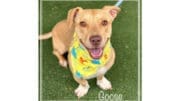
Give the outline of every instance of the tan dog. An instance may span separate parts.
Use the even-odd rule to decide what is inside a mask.
[[[40,35],[40,39],[47,39],[51,37],[52,37],[53,45],[53,54],[58,58],[59,62],[63,67],[67,67],[67,61],[63,56],[64,53],[68,52],[69,49],[72,43],[74,31],[75,33],[76,31],[78,38],[83,45],[88,50],[91,57],[97,59],[101,57],[103,48],[106,44],[108,39],[110,39],[112,31],[112,23],[115,18],[120,10],[121,9],[115,6],[105,6],[101,9],[84,9],[80,7],[72,8],[74,9],[69,10],[68,15],[66,20],[61,21],[55,25],[51,32],[48,33],[43,35]],[[96,74],[97,80],[97,85],[101,88],[105,90],[112,89],[111,83],[104,77],[105,73],[111,68],[114,63],[115,59],[115,53],[113,48],[111,48],[110,51],[110,57],[106,64],[100,69],[97,72],[97,76]],[[77,89],[76,88],[75,93],[78,97],[79,98],[87,94],[89,87],[88,82],[86,79],[82,78],[78,78],[75,76],[73,76],[75,80],[79,85]],[[72,60],[70,59],[70,55],[68,55],[68,62],[71,70],[72,72]],[[96,54],[94,53],[92,52],[96,52]]]

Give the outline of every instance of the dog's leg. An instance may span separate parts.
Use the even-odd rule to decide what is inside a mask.
[[[57,50],[54,50],[53,53],[58,59],[59,60],[59,64],[64,67],[67,67],[67,61],[64,57],[64,56],[60,54]]]
[[[111,82],[107,80],[104,76],[107,71],[111,68],[114,63],[115,57],[115,53],[114,49],[112,49],[111,54],[111,59],[110,57],[111,60],[103,67],[98,71],[97,81],[97,85],[102,89],[105,90],[112,89],[112,87]]]
[[[79,85],[77,89],[75,89],[75,93],[78,98],[82,97],[87,94],[87,93],[89,89],[89,85],[87,80],[83,79],[81,79],[74,77],[75,80],[78,84],[79,82]]]
[[[57,33],[54,32],[53,35],[55,36],[52,37],[53,47],[53,54],[58,58],[59,62],[59,64],[63,67],[67,67],[67,61],[64,57],[63,54],[67,52],[68,50],[67,51],[67,46],[64,42],[60,40],[57,34]]]

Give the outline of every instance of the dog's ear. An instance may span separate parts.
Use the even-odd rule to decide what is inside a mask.
[[[119,7],[113,6],[104,6],[102,9],[107,11],[109,13],[113,20],[115,19],[117,15],[121,10]]]
[[[67,18],[67,22],[69,27],[73,27],[72,26],[74,23],[76,15],[77,17],[78,12],[81,12],[79,11],[83,9],[80,7],[75,7],[77,8],[70,9],[68,12]]]

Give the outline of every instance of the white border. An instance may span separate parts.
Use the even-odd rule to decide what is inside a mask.
[[[38,44],[38,4],[37,0],[1,0],[0,3],[0,13],[1,11],[0,18],[0,101],[37,101],[38,99]]]
[[[142,26],[143,24],[142,31],[143,34],[142,39],[142,45],[143,49],[142,60],[143,60],[142,65],[143,69],[142,70],[142,77],[143,83],[142,81],[143,86],[142,91],[143,94],[142,99],[144,101],[180,101],[180,12],[179,14],[180,6],[180,1],[178,0],[143,0],[142,9]]]
[[[142,96],[141,89],[141,2],[142,1],[138,0],[138,88],[137,86],[138,90],[137,89],[138,93],[137,91],[138,101],[142,100],[141,99],[141,94]]]

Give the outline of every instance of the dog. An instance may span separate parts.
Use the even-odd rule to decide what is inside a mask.
[[[39,38],[40,40],[47,39],[52,37],[53,53],[58,59],[61,66],[65,67],[69,64],[70,69],[73,75],[74,80],[80,85],[75,89],[75,93],[78,98],[80,98],[87,94],[88,91],[90,87],[87,80],[93,78],[97,78],[97,84],[100,88],[104,90],[108,90],[112,89],[112,86],[110,81],[105,78],[105,73],[111,68],[115,61],[115,53],[114,49],[111,44],[110,40],[112,33],[112,23],[116,17],[117,15],[121,10],[119,7],[113,6],[105,6],[101,9],[84,9],[80,7],[73,8],[68,11],[67,19],[61,21],[55,25],[51,32],[44,34],[40,35]],[[63,55],[67,52],[68,52],[68,63],[67,61]]]

